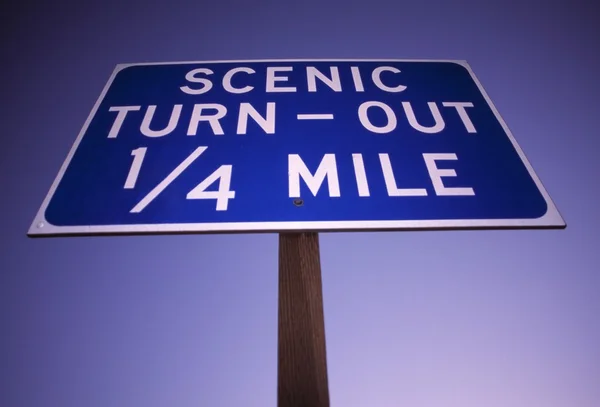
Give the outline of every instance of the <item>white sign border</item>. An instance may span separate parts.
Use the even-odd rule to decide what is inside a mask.
[[[521,148],[468,63],[463,60],[406,59],[268,59],[259,60],[190,61],[118,64],[103,89],[59,171],[37,214],[28,231],[29,236],[125,234],[182,233],[208,233],[312,231],[366,231],[440,229],[489,229],[512,228],[566,228],[565,222]],[[547,207],[546,213],[539,218],[519,219],[408,220],[404,221],[393,220],[375,221],[303,221],[281,222],[232,222],[156,224],[113,225],[63,226],[53,225],[45,219],[45,212],[59,184],[90,124],[114,79],[121,70],[133,66],[236,63],[269,63],[272,62],[404,62],[455,63],[465,68],[469,73],[511,142],[545,200]]]

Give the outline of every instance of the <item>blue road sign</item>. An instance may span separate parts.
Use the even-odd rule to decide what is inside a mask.
[[[117,65],[79,135],[29,230],[30,235],[65,234],[311,230],[315,231],[444,228],[560,227],[566,225],[523,153],[468,65],[462,61],[354,60],[267,60],[259,61],[194,62]]]

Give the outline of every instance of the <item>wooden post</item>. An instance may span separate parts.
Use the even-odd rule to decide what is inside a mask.
[[[326,356],[322,287],[318,233],[280,233],[279,238],[279,303],[278,326],[278,407],[329,407],[329,397]]]

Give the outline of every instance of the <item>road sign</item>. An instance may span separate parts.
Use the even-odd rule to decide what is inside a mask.
[[[564,221],[509,130],[468,65],[462,61],[352,60],[268,60],[258,61],[192,62],[118,65],[114,71],[80,133],[28,232],[33,235],[117,233],[369,230],[443,228],[565,227]]]

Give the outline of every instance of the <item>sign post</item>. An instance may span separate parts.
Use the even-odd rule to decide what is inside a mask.
[[[329,399],[322,289],[318,233],[281,233],[279,237],[279,293],[278,332],[278,380],[277,391],[278,407],[329,407]]]

